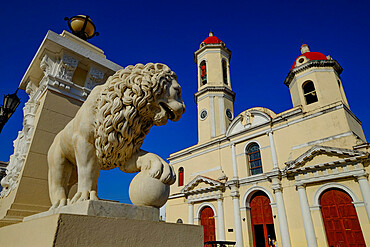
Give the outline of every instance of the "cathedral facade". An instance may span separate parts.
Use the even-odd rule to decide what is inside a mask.
[[[177,172],[178,181],[171,189],[171,194],[166,207],[167,221],[172,222],[204,225],[204,241],[219,240],[236,241],[236,246],[363,246],[370,245],[370,188],[368,179],[370,161],[369,156],[370,146],[366,141],[360,120],[350,110],[342,85],[340,76],[342,68],[337,61],[319,52],[311,52],[306,44],[301,46],[301,54],[295,61],[284,83],[289,88],[293,105],[291,109],[278,113],[263,107],[250,108],[236,115],[233,108],[235,96],[231,86],[229,67],[231,52],[222,41],[211,33],[195,53],[195,61],[198,71],[198,91],[194,94],[198,110],[198,144],[172,154],[168,157]]]

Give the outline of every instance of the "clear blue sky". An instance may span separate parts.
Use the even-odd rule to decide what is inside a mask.
[[[197,140],[197,114],[193,96],[197,89],[197,77],[193,54],[211,30],[220,38],[233,53],[230,64],[232,89],[237,93],[234,109],[236,115],[248,108],[258,106],[266,107],[278,113],[292,107],[289,90],[283,83],[295,58],[300,55],[299,48],[302,43],[309,44],[311,51],[318,51],[331,56],[344,68],[341,78],[352,111],[362,122],[366,136],[370,134],[370,105],[369,101],[370,83],[370,1],[301,1],[189,1],[5,1],[0,8],[1,27],[0,42],[0,97],[16,90],[22,77],[48,30],[59,33],[68,28],[64,18],[79,14],[90,15],[101,35],[89,41],[105,51],[107,58],[122,66],[139,63],[160,62],[167,64],[176,72],[183,90],[183,98],[187,107],[187,111],[179,122],[160,127],[153,127],[142,148],[166,158],[171,153],[195,144]],[[103,198],[129,202],[127,188],[131,177],[117,170],[100,173],[98,195]],[[0,160],[7,161],[13,152],[12,142],[21,128],[23,115],[22,108],[28,97],[24,91],[19,92],[22,103],[4,128],[0,136]]]

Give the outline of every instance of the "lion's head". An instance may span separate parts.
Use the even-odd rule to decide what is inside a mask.
[[[185,106],[181,96],[181,88],[177,81],[177,76],[168,66],[158,63],[149,63],[145,65],[139,64],[134,66],[130,65],[123,69],[116,72],[113,76],[109,77],[99,98],[98,97],[97,105],[95,127],[95,141],[96,153],[101,162],[102,169],[109,169],[119,166],[124,166],[131,155],[139,150],[146,136],[153,125],[162,125],[166,124],[168,119],[177,122],[185,111]]]

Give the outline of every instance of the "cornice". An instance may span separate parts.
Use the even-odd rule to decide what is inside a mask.
[[[208,92],[223,92],[231,96],[233,102],[234,102],[236,94],[236,93],[232,91],[232,90],[227,87],[223,86],[206,86],[206,87],[202,89],[194,94],[195,103],[197,104],[198,98],[202,95]]]
[[[284,79],[284,84],[289,87],[290,84],[294,78],[297,74],[314,67],[333,67],[333,68],[338,75],[342,73],[343,69],[336,60],[312,60],[308,62],[291,70],[288,74],[285,80]]]

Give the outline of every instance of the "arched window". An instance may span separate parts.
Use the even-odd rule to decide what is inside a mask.
[[[222,66],[223,80],[224,84],[228,85],[226,84],[228,84],[227,75],[227,64],[225,60],[222,60]]]
[[[178,186],[183,186],[184,184],[184,168],[182,167],[180,167],[178,171]]]
[[[304,83],[302,87],[303,87],[303,91],[306,102],[307,106],[308,105],[312,103],[317,102],[318,100],[314,85],[312,81],[308,81]]]
[[[202,61],[200,65],[200,69],[201,75],[200,74],[201,80],[201,85],[203,85],[207,84],[207,72],[206,61]]]
[[[250,172],[251,175],[255,175],[258,174],[263,173],[261,158],[259,145],[257,143],[253,143],[247,147],[247,156]]]

